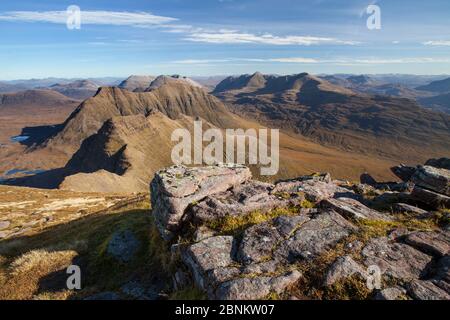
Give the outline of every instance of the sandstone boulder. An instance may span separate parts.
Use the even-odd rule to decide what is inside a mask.
[[[186,210],[191,205],[207,197],[227,190],[244,182],[248,181],[252,177],[249,168],[238,165],[228,164],[206,167],[189,168],[182,166],[176,166],[157,172],[151,184],[151,201],[156,224],[162,236],[167,240],[173,238],[173,232],[179,228]]]
[[[276,208],[282,208],[294,203],[292,199],[285,199],[270,193],[274,186],[270,184],[255,181],[251,181],[245,184],[237,186],[224,192],[209,196],[192,208],[190,212],[193,221],[200,223],[211,221],[222,218],[226,216],[233,216],[244,215],[256,211],[266,212]]]
[[[188,265],[192,273],[197,286],[205,290],[207,289],[206,274],[208,271],[223,267],[227,267],[233,262],[234,248],[234,239],[230,236],[218,236],[216,237],[208,238],[202,241],[192,245],[182,252],[182,258],[185,264]]]
[[[415,206],[403,203],[396,203],[392,205],[392,211],[396,213],[408,213],[420,218],[425,217],[428,215],[428,211],[422,209]]]
[[[344,279],[356,274],[360,276],[361,278],[365,279],[367,275],[366,274],[366,270],[349,256],[345,256],[343,257],[339,257],[329,268],[326,273],[323,285],[326,286],[330,286],[339,280]]]
[[[298,281],[301,277],[301,273],[297,271],[293,271],[286,274],[274,277],[239,278],[239,279],[232,280],[221,285],[216,292],[216,298],[220,300],[250,300],[263,299],[272,293],[281,294],[291,285]]]
[[[375,300],[397,300],[406,294],[406,290],[404,288],[397,286],[393,287],[386,288],[376,293]]]
[[[450,253],[450,237],[448,234],[439,232],[414,232],[407,235],[405,239],[406,243],[421,251],[431,255],[434,255],[438,257],[442,257]]]
[[[450,208],[450,197],[430,190],[417,186],[415,186],[411,194],[411,198],[420,203],[430,208],[437,209],[444,207],[446,208]]]
[[[450,300],[450,295],[446,292],[435,285],[430,281],[416,280],[409,283],[407,287],[408,287],[408,293],[414,298],[420,300]]]
[[[371,239],[362,251],[362,255],[364,259],[364,264],[368,267],[374,265],[379,267],[383,276],[387,276],[392,278],[404,280],[411,280],[418,279],[428,271],[426,266],[431,262],[432,257],[419,251],[408,245],[390,241],[388,238],[383,237]]]
[[[279,242],[290,236],[293,231],[310,219],[305,215],[288,217],[286,216],[279,217],[271,221],[253,226],[247,229],[244,233],[238,252],[238,260],[245,264],[256,263],[271,257],[274,249],[275,249]]]
[[[294,261],[300,259],[312,259],[324,251],[331,248],[335,245],[342,239],[348,236],[353,231],[357,228],[334,211],[328,211],[318,215],[313,219],[301,225],[290,238],[280,243],[279,247],[275,250],[274,255],[279,259],[290,261]]]
[[[347,218],[354,219],[359,219],[382,220],[392,220],[388,215],[369,208],[364,205],[358,201],[350,198],[340,198],[338,199],[328,199],[321,202],[321,205],[324,207],[335,211]]]
[[[450,170],[440,168],[436,168],[431,166],[420,166],[413,175],[411,179],[416,185],[422,188],[430,190],[446,196],[450,196]]]

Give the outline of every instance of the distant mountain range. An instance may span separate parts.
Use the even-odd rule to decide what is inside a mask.
[[[31,177],[20,178],[5,182],[20,185],[88,191],[113,192],[145,191],[152,174],[160,168],[171,164],[170,154],[175,142],[170,140],[172,131],[177,128],[185,128],[191,131],[194,119],[202,119],[206,128],[257,128],[264,126],[281,129],[280,142],[281,163],[278,178],[286,178],[319,170],[330,171],[337,177],[356,179],[360,172],[370,170],[376,176],[386,179],[387,168],[396,162],[418,163],[427,158],[447,154],[450,149],[450,115],[421,108],[415,101],[418,90],[397,84],[385,84],[368,76],[314,76],[306,73],[284,76],[257,74],[228,77],[219,82],[212,93],[196,81],[182,76],[132,76],[115,86],[100,87],[92,81],[61,82],[51,86],[52,90],[33,90],[0,96],[4,105],[20,108],[24,105],[68,106],[73,111],[63,123],[41,129],[28,128],[25,132],[30,134],[26,149],[13,152],[9,168],[2,166],[0,170],[19,168],[49,170]],[[74,101],[62,94],[76,96],[85,93],[88,97],[74,110]],[[396,97],[407,93],[414,97],[409,99]],[[438,96],[427,91],[424,97],[429,98]],[[430,101],[426,103],[439,104],[443,101]],[[0,102],[0,120],[2,107]]]
[[[100,86],[91,81],[87,80],[78,80],[73,82],[65,84],[55,84],[49,87],[49,89],[56,91],[66,96],[74,99],[83,100],[93,96]]]
[[[255,74],[227,78],[215,88],[214,94],[232,106],[237,113],[248,118],[255,119],[273,127],[283,128],[310,138],[320,143],[354,151],[386,157],[396,157],[400,150],[405,159],[415,159],[419,151],[440,152],[448,151],[450,147],[450,116],[422,108],[413,101],[408,99],[367,94],[333,84],[321,78],[304,73],[290,76],[269,76],[256,73]],[[366,78],[358,77],[346,81],[359,84],[369,82]]]

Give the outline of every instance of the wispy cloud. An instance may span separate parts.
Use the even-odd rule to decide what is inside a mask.
[[[81,10],[81,25],[85,24],[127,26],[145,28],[158,28],[171,33],[179,33],[184,35],[184,40],[195,42],[199,42],[215,44],[258,44],[284,46],[289,45],[295,45],[304,46],[328,44],[349,45],[354,45],[360,43],[355,41],[337,39],[329,37],[294,35],[281,36],[268,33],[263,33],[259,34],[243,32],[239,30],[222,29],[214,30],[179,23],[177,18],[155,15],[149,12],[106,11],[85,11]],[[38,22],[45,23],[66,24],[68,16],[67,11],[9,11],[11,12],[0,13],[0,21],[23,22]]]
[[[364,59],[342,60],[343,62],[348,61],[359,64],[407,64],[430,63],[441,63],[450,62],[450,59],[444,58],[421,57],[417,57],[413,58],[407,58],[385,59],[374,58]]]
[[[248,62],[269,62],[292,63],[302,63],[306,64],[311,63],[318,63],[319,61],[315,59],[307,58],[295,57],[297,58],[274,58],[270,59],[256,58],[239,58],[217,59],[190,59],[173,61],[173,63],[182,64],[201,64],[222,63]]]
[[[341,65],[370,65],[393,64],[407,64],[430,63],[446,63],[450,62],[450,58],[435,58],[427,57],[405,58],[390,59],[372,58],[355,58],[320,59],[300,57],[292,57],[288,58],[238,58],[216,59],[190,59],[173,61],[172,63],[181,64],[189,64],[196,65],[218,63],[252,62],[259,63],[278,63],[301,64],[315,64],[319,63]]]
[[[428,41],[423,43],[424,45],[435,46],[450,46],[450,40],[440,40],[436,41],[436,40],[434,41]]]
[[[359,43],[357,42],[325,37],[303,36],[278,36],[266,33],[260,35],[249,33],[244,33],[234,30],[220,30],[217,32],[194,32],[190,34],[184,39],[189,41],[222,44],[256,44],[279,45],[302,45],[306,46],[324,44],[333,44],[354,45]]]
[[[176,18],[154,15],[148,12],[137,12],[115,11],[83,11],[81,13],[81,23],[84,24],[109,25],[128,26],[150,26],[166,24],[178,20]],[[11,11],[11,12],[0,13],[0,21],[31,22],[43,22],[61,24],[66,24],[68,16],[67,11]]]

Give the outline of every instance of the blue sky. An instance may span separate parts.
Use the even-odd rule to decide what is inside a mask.
[[[320,73],[381,73],[450,74],[450,0],[398,0],[394,1],[336,0],[132,0],[125,1],[103,0],[33,0],[1,0],[0,5],[0,80],[24,78],[126,76],[132,74],[167,74],[178,73],[191,76],[251,73],[255,71],[284,74],[301,72]],[[381,30],[368,30],[366,21],[370,15],[366,12],[367,6],[375,4],[381,9]],[[66,25],[67,17],[66,10],[71,4],[81,8],[81,29],[69,30]]]

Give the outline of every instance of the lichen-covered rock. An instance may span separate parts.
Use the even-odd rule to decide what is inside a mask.
[[[397,192],[387,191],[382,194],[375,197],[370,202],[371,205],[378,207],[390,208],[393,204],[401,202],[409,202],[411,199],[411,194],[408,192]]]
[[[208,238],[190,246],[186,250],[182,252],[182,258],[185,264],[190,268],[197,286],[203,289],[207,289],[206,283],[205,281],[207,272],[214,269],[228,266],[233,262],[234,250],[234,239],[230,236],[218,236],[216,237]]]
[[[274,186],[270,184],[254,181],[245,184],[236,186],[236,187],[224,192],[209,196],[192,208],[190,212],[193,221],[200,223],[216,220],[228,216],[235,216],[244,215],[255,211],[266,212],[276,208],[283,208],[294,203],[292,199],[285,199],[270,193]]]
[[[427,207],[431,208],[438,209],[443,207],[450,208],[450,197],[430,190],[417,186],[415,186],[411,194],[411,198],[423,204]]]
[[[251,300],[262,299],[273,293],[281,294],[291,285],[298,281],[301,277],[301,273],[297,271],[292,271],[287,274],[274,277],[269,277],[241,278],[232,280],[224,283],[217,289],[215,297],[220,300]]]
[[[428,264],[432,261],[432,257],[419,251],[408,245],[391,241],[385,237],[371,239],[362,251],[362,256],[364,259],[364,264],[368,267],[374,265],[379,267],[383,275],[397,279],[406,280],[418,279],[426,273]]]
[[[443,195],[450,196],[450,170],[440,168],[436,168],[431,166],[420,166],[413,175],[411,179],[416,185],[425,189],[431,190]]]
[[[312,202],[316,202],[333,197],[337,191],[342,191],[343,188],[332,182],[329,174],[324,174],[322,175],[310,176],[306,176],[291,180],[283,181],[276,184],[272,192],[273,193],[288,193],[292,194],[299,193],[304,194],[307,200]]]
[[[247,264],[260,262],[271,257],[273,249],[278,242],[283,239],[275,227],[269,222],[265,223],[259,224],[249,228],[244,233],[243,239],[238,251],[238,258],[242,263]]]
[[[227,190],[251,179],[251,172],[247,167],[239,165],[227,164],[214,166],[190,168],[182,166],[176,166],[157,172],[150,186],[152,207],[157,227],[164,239],[168,240],[173,237],[173,232],[178,230],[186,209],[191,205],[207,197]]]
[[[428,211],[422,209],[408,204],[402,203],[396,203],[392,205],[392,208],[393,212],[398,213],[407,213],[412,214],[420,218],[426,217],[428,215]]]
[[[376,293],[375,300],[398,300],[406,294],[406,290],[404,288],[397,286],[393,287],[386,288]]]
[[[450,295],[446,292],[435,285],[430,281],[416,280],[409,283],[407,287],[408,287],[408,293],[414,298],[420,300],[450,300]]]
[[[360,276],[361,278],[365,279],[367,275],[366,270],[349,256],[346,256],[337,258],[335,262],[330,266],[326,273],[323,285],[326,286],[330,286],[342,279],[344,279],[356,274]]]
[[[314,218],[300,226],[289,239],[282,241],[274,253],[277,258],[282,260],[293,261],[300,259],[312,259],[322,252],[334,246],[337,242],[346,237],[357,228],[334,211],[330,211],[321,213]]]
[[[328,199],[321,202],[321,205],[324,207],[335,211],[347,218],[354,219],[359,219],[382,220],[392,220],[387,214],[383,214],[375,210],[369,208],[364,205],[358,201],[350,198],[340,198],[338,199]]]
[[[405,242],[419,250],[428,254],[438,256],[436,257],[441,257],[450,253],[450,235],[442,232],[414,232],[409,234],[405,238]]]
[[[194,241],[197,242],[201,241],[208,238],[216,236],[217,234],[215,231],[203,225],[202,225],[198,227],[194,234]]]
[[[238,252],[238,260],[245,264],[256,263],[271,257],[273,251],[278,243],[287,237],[301,225],[310,219],[305,215],[301,215],[299,216],[291,216],[293,217],[284,216],[276,218],[272,221],[267,222],[252,226],[245,231]]]

